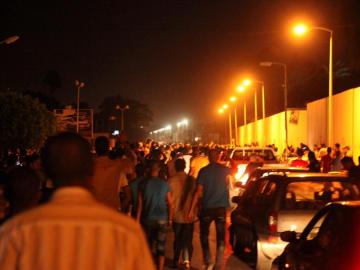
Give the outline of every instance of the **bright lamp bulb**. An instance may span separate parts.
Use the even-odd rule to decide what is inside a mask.
[[[293,30],[295,34],[301,36],[299,35],[303,35],[308,31],[308,27],[304,24],[298,24],[300,25],[296,25]]]

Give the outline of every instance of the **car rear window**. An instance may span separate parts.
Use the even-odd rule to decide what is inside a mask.
[[[359,192],[358,188],[353,184],[349,182],[333,181],[302,181],[300,182],[292,182],[287,185],[282,204],[282,209],[291,210],[295,209],[304,210],[315,210],[319,209],[325,205],[330,202],[345,200],[360,200]]]
[[[272,151],[268,149],[244,149],[242,150],[238,150],[234,151],[232,158],[233,160],[237,160],[238,161],[243,160],[248,161],[250,158],[250,156],[255,155],[262,157],[265,161],[271,161],[276,160],[276,159]]]

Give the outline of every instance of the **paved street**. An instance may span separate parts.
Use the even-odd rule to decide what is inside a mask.
[[[225,257],[224,262],[225,266],[224,269],[229,270],[244,270],[251,269],[244,263],[236,257],[237,256],[232,255],[232,251],[231,247],[227,243],[225,251]],[[192,269],[197,270],[203,269],[202,268],[203,263],[202,258],[202,254],[200,242],[199,237],[199,222],[196,222],[193,242],[194,246],[194,251],[192,263]],[[167,242],[166,257],[166,269],[169,270],[173,268],[171,268],[172,258],[172,253],[173,233],[169,233]],[[213,222],[210,229],[210,238],[209,236],[211,250],[213,257],[215,257],[216,247],[216,243],[215,226]],[[227,237],[228,240],[228,234]]]

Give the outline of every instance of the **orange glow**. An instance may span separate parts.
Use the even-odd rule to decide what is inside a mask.
[[[239,92],[243,92],[245,89],[246,88],[242,85],[239,85],[237,88],[238,93]]]
[[[234,102],[238,99],[234,96],[231,96],[230,98],[230,102]]]
[[[309,29],[307,25],[302,23],[303,24],[300,24],[296,25],[293,29],[294,34],[300,36],[304,35],[305,33],[309,31]]]
[[[242,84],[245,86],[249,86],[251,84],[251,80],[247,79],[245,79]]]
[[[224,109],[222,108],[221,107],[218,111],[219,114],[223,114],[224,113]]]
[[[225,104],[222,106],[222,110],[223,108],[224,110],[228,108],[228,106],[229,105]]]

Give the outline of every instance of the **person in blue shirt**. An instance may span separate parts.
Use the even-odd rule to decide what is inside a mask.
[[[167,228],[172,226],[173,214],[173,206],[172,197],[169,186],[164,177],[162,171],[164,170],[162,162],[157,161],[150,162],[150,168],[148,178],[144,183],[143,187],[139,189],[137,210],[137,219],[143,224],[148,240],[150,248],[155,247],[153,254],[157,262],[158,268],[160,270],[164,270],[165,254],[165,248]]]
[[[202,196],[199,215],[200,223],[200,239],[203,252],[203,257],[206,269],[212,268],[211,256],[209,246],[209,229],[212,222],[215,221],[217,243],[215,267],[216,269],[220,269],[223,262],[223,257],[225,245],[225,233],[226,209],[229,208],[229,185],[230,169],[224,166],[219,163],[220,157],[220,152],[216,149],[212,149],[209,153],[209,160],[210,164],[200,170],[197,180],[198,181],[196,191],[193,198],[189,212],[188,218],[192,219],[194,215],[194,210],[200,197]]]

